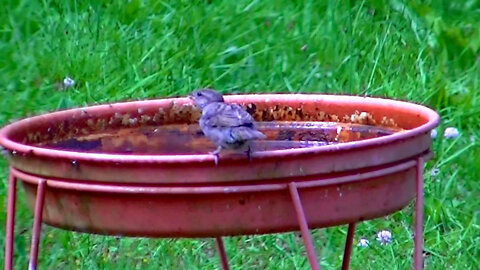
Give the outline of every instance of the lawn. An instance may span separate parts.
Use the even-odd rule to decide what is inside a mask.
[[[425,165],[425,269],[480,269],[480,150],[479,146],[480,110],[480,2],[473,0],[443,1],[394,0],[348,1],[277,1],[273,0],[203,1],[108,1],[39,1],[3,0],[0,15],[0,120],[2,125],[19,118],[48,111],[90,104],[183,95],[198,87],[210,86],[228,93],[276,92],[339,93],[395,98],[425,104],[438,111],[442,119],[434,145],[435,157]],[[40,248],[39,269],[219,269],[214,242],[209,239],[187,240],[119,238],[69,232],[44,226]],[[387,217],[362,223],[357,226],[355,245],[362,236],[370,241],[369,247],[354,247],[351,269],[410,269],[412,248],[412,204],[406,209]],[[233,269],[309,269],[301,241],[294,233],[275,235],[235,237],[226,240],[226,249]],[[346,226],[312,231],[323,269],[339,269],[346,230]],[[15,269],[26,269],[32,217],[25,205],[24,196],[20,192],[17,216],[15,246]],[[0,243],[3,256],[6,191],[6,181],[0,181]],[[393,236],[391,243],[381,246],[374,238],[379,230],[389,230]],[[459,137],[449,139],[442,137],[445,126],[459,129]],[[7,164],[3,158],[0,162],[0,176],[6,180]],[[64,90],[63,79],[71,77],[76,83]]]

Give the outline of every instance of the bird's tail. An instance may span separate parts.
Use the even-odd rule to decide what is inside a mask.
[[[265,139],[266,137],[267,136],[263,133],[257,130],[255,130],[255,139]]]

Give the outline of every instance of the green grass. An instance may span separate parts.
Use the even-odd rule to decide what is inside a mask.
[[[442,115],[441,127],[456,126],[462,134],[455,140],[445,140],[439,136],[434,143],[435,158],[426,165],[425,208],[425,244],[427,269],[478,269],[480,262],[480,150],[479,146],[480,100],[479,82],[480,68],[480,1],[402,1],[398,0],[344,1],[242,1],[111,1],[107,5],[100,1],[25,1],[3,0],[0,14],[0,123],[51,110],[97,103],[183,95],[197,87],[210,86],[229,93],[283,92],[343,93],[396,98],[429,105]],[[39,257],[40,269],[219,269],[213,240],[160,240],[105,237],[68,232],[44,226]],[[355,242],[361,237],[369,238],[371,245],[367,248],[355,247],[351,263],[352,269],[410,269],[412,245],[412,205],[388,217],[358,224]],[[291,233],[271,236],[237,237],[226,240],[226,248],[233,269],[309,269],[300,240]],[[313,236],[324,269],[339,269],[346,227],[314,230]],[[24,269],[27,264],[32,219],[21,193],[17,214],[15,249],[16,269]],[[375,233],[383,229],[393,231],[393,243],[381,247],[374,239]],[[77,81],[74,87],[64,91],[57,90],[66,75]],[[4,244],[5,207],[0,207],[0,245]],[[6,202],[6,181],[0,181],[0,201]],[[0,162],[2,178],[6,178],[6,161]],[[435,177],[429,174],[433,167],[440,171]]]

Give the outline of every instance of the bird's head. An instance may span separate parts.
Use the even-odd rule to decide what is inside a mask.
[[[189,97],[194,101],[195,105],[201,108],[202,109],[206,106],[211,103],[218,102],[224,102],[223,95],[214,90],[210,89],[200,89],[192,92],[192,93]]]

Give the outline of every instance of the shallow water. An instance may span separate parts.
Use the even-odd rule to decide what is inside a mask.
[[[43,143],[38,146],[77,152],[89,152],[119,154],[155,154],[159,155],[174,154],[204,154],[212,151],[217,147],[205,138],[198,124],[174,124],[155,127],[143,127],[122,129],[105,133],[93,134],[61,141]],[[252,151],[278,150],[282,149],[301,148],[356,141],[385,136],[400,131],[394,129],[381,127],[353,124],[348,124],[328,122],[259,122],[257,127],[266,135],[268,139],[252,142]]]

